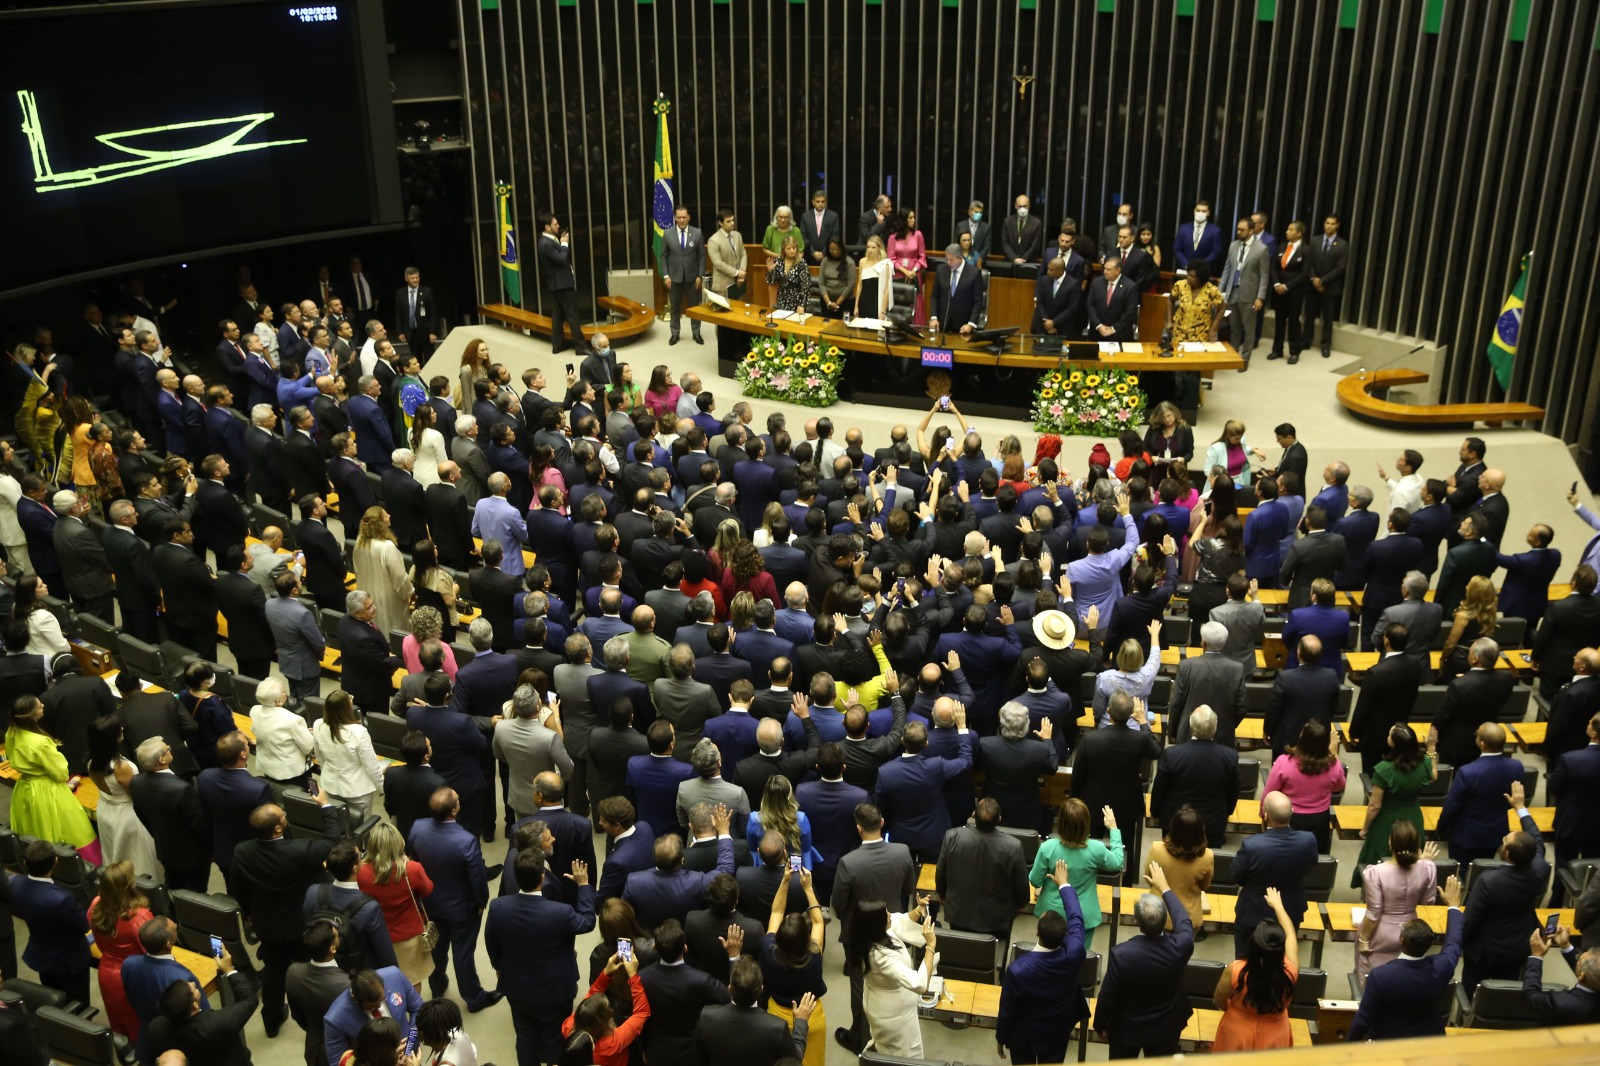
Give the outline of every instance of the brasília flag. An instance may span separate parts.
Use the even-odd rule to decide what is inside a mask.
[[[670,101],[660,94],[653,103],[652,109],[658,120],[654,170],[652,215],[653,231],[653,251],[656,261],[660,259],[665,232],[674,224],[675,201],[671,182],[673,171],[667,117],[671,109]]]
[[[1502,389],[1510,390],[1513,365],[1517,350],[1523,317],[1524,298],[1530,252],[1522,257],[1518,281],[1507,298],[1496,321],[1486,355],[1494,370],[1495,376]]]
[[[502,283],[509,301],[518,307],[522,307],[521,296],[520,263],[516,243],[510,200],[512,186],[506,183],[497,183],[496,188],[499,225],[499,254]]]

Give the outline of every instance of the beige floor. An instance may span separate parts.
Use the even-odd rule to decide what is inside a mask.
[[[1294,367],[1258,359],[1249,374],[1221,374],[1206,397],[1195,435],[1202,444],[1216,438],[1223,420],[1236,417],[1247,423],[1249,440],[1274,456],[1271,428],[1283,420],[1295,423],[1316,467],[1339,457],[1356,471],[1351,482],[1376,485],[1375,461],[1392,466],[1395,454],[1411,446],[1426,456],[1425,473],[1442,476],[1454,469],[1460,431],[1399,432],[1366,425],[1348,416],[1336,402],[1333,384],[1348,362],[1336,354],[1331,361],[1312,357]],[[1564,445],[1530,430],[1482,430],[1489,447],[1488,462],[1506,469],[1512,510],[1508,549],[1534,520],[1548,522],[1556,531],[1556,543],[1573,563],[1590,533],[1563,501],[1567,487],[1579,474]],[[686,327],[679,345],[668,347],[665,326],[657,326],[648,338],[618,350],[619,359],[631,361],[641,382],[659,360],[677,374],[689,369],[699,372],[724,409],[738,398],[735,382],[716,376],[714,331],[706,328],[707,345],[694,345]],[[468,335],[487,336],[495,359],[508,363],[517,379],[526,366],[541,365],[555,382],[568,355],[552,358],[548,344],[492,327],[462,329],[449,336],[426,372],[452,374]],[[925,1021],[924,1040],[928,1059],[998,1062],[992,1032],[975,1029],[956,1031]],[[479,1048],[480,1059],[506,1065],[515,1062],[513,1030],[504,1005],[467,1019],[468,1028]],[[831,1028],[849,1021],[848,985],[839,971],[843,956],[832,941],[826,951],[829,992],[825,999],[829,1030],[813,1037],[828,1040],[828,1066],[845,1066],[856,1061],[832,1043]],[[918,422],[920,415],[886,408],[841,404],[827,412],[840,427],[861,426],[869,441],[885,438],[891,425]],[[267,1040],[257,1018],[247,1033],[258,1066],[288,1066],[301,1062],[301,1035],[291,1022],[276,1040]],[[1354,958],[1350,944],[1328,945],[1323,961],[1332,995],[1343,995]],[[1335,900],[1357,900],[1347,875],[1359,849],[1355,842],[1336,842],[1333,852],[1342,865]],[[1031,454],[1032,432],[1024,422],[978,419],[977,426],[988,441],[1006,433],[1018,433]],[[1196,957],[1223,961],[1231,957],[1231,937],[1217,934],[1198,946]],[[1067,462],[1080,470],[1092,442],[1086,439],[1069,443]],[[1344,802],[1361,803],[1363,796],[1353,768]],[[1032,938],[1033,918],[1018,918],[1015,938]],[[499,862],[506,847],[503,841],[485,847],[489,863]],[[1562,963],[1550,964],[1548,979],[1571,981]],[[816,411],[785,409],[795,428]],[[1094,936],[1093,949],[1105,952],[1109,934],[1103,928]],[[579,940],[580,960],[586,960],[597,934]],[[492,981],[485,950],[479,945],[479,972]],[[1104,1046],[1090,1045],[1089,1059],[1105,1059]],[[757,420],[761,422],[772,405],[757,402]],[[1310,966],[1310,947],[1302,948],[1301,965]],[[0,789],[0,806],[9,807],[9,793]],[[1543,759],[1525,756],[1543,770]],[[1379,506],[1388,498],[1379,487]],[[19,945],[27,934],[18,926]],[[1155,838],[1147,829],[1145,847]]]

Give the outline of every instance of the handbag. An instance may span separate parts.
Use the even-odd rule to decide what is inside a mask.
[[[421,938],[424,949],[431,952],[439,940],[439,930],[435,923],[429,918],[421,907],[420,902],[409,882],[409,877],[402,867],[402,876],[422,924]]]

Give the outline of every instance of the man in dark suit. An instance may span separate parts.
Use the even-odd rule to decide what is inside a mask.
[[[1052,741],[1054,724],[1046,717],[1030,738],[1030,716],[1027,706],[1017,701],[1010,701],[1000,707],[998,736],[982,737],[977,744],[976,759],[987,775],[985,795],[998,801],[1009,825],[1021,829],[1046,830],[1044,811],[1039,799],[1041,778],[1056,773],[1057,751]]]
[[[436,791],[430,799],[430,818],[415,822],[408,840],[409,848],[434,883],[434,891],[429,896],[429,915],[439,927],[439,938],[433,950],[434,969],[429,984],[435,998],[442,996],[447,986],[446,965],[453,953],[458,991],[472,1013],[498,1003],[503,994],[485,989],[479,980],[475,959],[481,914],[489,899],[487,874],[476,833],[456,820],[462,808],[456,789],[448,787]],[[542,871],[542,861],[534,869]]]
[[[1267,888],[1276,888],[1281,895],[1283,908],[1296,929],[1285,931],[1292,945],[1306,906],[1303,880],[1319,859],[1316,838],[1312,833],[1289,828],[1292,809],[1288,796],[1275,791],[1267,794],[1263,802],[1264,832],[1243,837],[1234,860],[1233,871],[1239,888],[1234,939],[1236,957],[1243,957],[1258,924],[1273,915],[1264,895]]]
[[[161,739],[172,748],[171,765],[173,772],[190,780],[201,768],[187,744],[187,738],[197,733],[200,728],[189,711],[171,692],[158,688],[148,692],[143,689],[138,675],[130,668],[119,672],[116,685],[119,701],[116,713],[123,723],[123,753],[130,757],[137,757],[137,752],[148,740]]]
[[[667,289],[671,313],[669,345],[678,341],[683,308],[697,305],[701,300],[702,276],[707,271],[704,235],[699,228],[689,225],[690,213],[686,207],[678,206],[674,213],[674,224],[661,239],[659,251],[659,267],[663,283]],[[691,318],[692,333],[697,343],[703,343],[701,323]]]
[[[1600,1020],[1600,956],[1600,949],[1591,949],[1580,955],[1570,939],[1570,931],[1563,928],[1549,942],[1537,928],[1530,937],[1530,954],[1523,967],[1522,979],[1525,999],[1542,1026],[1591,1025]],[[1576,987],[1558,990],[1546,990],[1542,984],[1543,958],[1552,945],[1558,948],[1578,979]]]
[[[1573,657],[1581,648],[1600,646],[1600,598],[1595,597],[1596,572],[1585,563],[1574,568],[1571,580],[1572,591],[1566,598],[1550,603],[1531,645],[1531,663],[1540,679],[1540,693],[1548,700],[1554,700],[1559,691],[1571,678]]]
[[[268,674],[276,649],[265,611],[266,596],[261,584],[249,577],[257,558],[240,548],[229,548],[219,560],[220,572],[214,585],[219,609],[228,626],[228,645],[235,658],[240,674],[264,680]]]
[[[653,866],[655,833],[653,825],[636,820],[634,804],[622,796],[611,796],[603,799],[595,806],[595,824],[606,834],[608,854],[605,860],[597,892],[600,901],[620,896],[630,874],[646,870]]]
[[[207,889],[211,859],[211,831],[207,816],[194,785],[171,771],[174,753],[181,749],[187,755],[187,749],[155,736],[140,743],[136,753],[140,771],[130,786],[130,795],[136,814],[154,839],[157,855],[166,871],[168,886],[202,892]]]
[[[973,825],[955,827],[946,832],[939,851],[936,870],[937,891],[945,910],[943,918],[953,930],[994,935],[1004,945],[1009,944],[1015,915],[1031,901],[1027,867],[1018,838],[997,831],[1002,818],[1002,805],[990,795],[976,802]]]
[[[1325,659],[1331,666],[1342,683],[1345,669],[1343,654],[1348,640],[1350,617],[1346,609],[1336,606],[1337,592],[1333,581],[1320,577],[1311,582],[1311,604],[1289,611],[1282,634],[1282,639],[1288,650],[1285,668],[1291,670],[1297,666],[1297,645],[1300,638],[1307,635],[1317,637],[1324,651]]]
[[[848,943],[859,904],[868,900],[883,900],[891,912],[904,913],[913,899],[917,878],[917,868],[909,848],[902,842],[889,843],[884,836],[884,819],[877,806],[863,802],[855,808],[854,815],[860,846],[842,856],[838,861],[830,903],[831,910],[841,923],[841,937]],[[858,1054],[870,1034],[862,999],[863,993],[862,974],[851,972],[851,1025],[835,1029],[834,1040],[850,1052]]]
[[[1295,669],[1282,671],[1275,680],[1264,719],[1264,735],[1272,745],[1274,758],[1297,742],[1301,728],[1310,720],[1317,719],[1331,730],[1337,707],[1340,682],[1334,670],[1322,666],[1322,643],[1317,637],[1309,635],[1299,639],[1296,650],[1299,665]]]
[[[1122,262],[1114,257],[1106,260],[1102,275],[1090,283],[1087,311],[1089,326],[1089,339],[1101,342],[1131,342],[1136,340],[1141,297],[1137,288],[1131,281],[1122,277]]]
[[[803,913],[805,904],[800,876],[790,871],[788,846],[782,833],[769,829],[763,833],[749,863],[740,865],[736,863],[735,876],[743,912],[764,928],[768,925],[775,908],[785,913]]]
[[[200,556],[206,549],[212,552],[214,565],[221,569],[229,547],[243,550],[250,532],[250,519],[241,500],[225,483],[231,472],[226,459],[219,455],[208,455],[198,463],[200,481],[195,492],[195,523],[201,535]]]
[[[823,858],[815,861],[812,870],[819,898],[828,898],[831,894],[838,865],[842,858],[859,846],[860,838],[856,830],[854,812],[857,806],[870,800],[868,790],[844,781],[845,756],[839,743],[829,743],[820,747],[816,763],[819,780],[802,782],[795,790],[797,803],[810,821],[814,845]],[[898,746],[902,724],[894,733],[894,746]]]
[[[1482,979],[1516,980],[1529,951],[1530,935],[1540,926],[1534,909],[1542,898],[1551,872],[1544,856],[1544,842],[1526,806],[1523,783],[1517,779],[1505,799],[1516,812],[1522,830],[1506,833],[1497,856],[1506,863],[1480,873],[1472,885],[1473,908],[1467,913],[1463,935],[1464,942],[1462,988],[1470,997]]]
[[[1514,681],[1510,671],[1496,668],[1500,653],[1497,643],[1487,637],[1474,642],[1468,652],[1471,669],[1451,681],[1430,727],[1429,744],[1436,744],[1439,759],[1459,770],[1479,757],[1476,735],[1480,724],[1495,720],[1511,697]]]
[[[319,786],[316,798],[323,815],[323,834],[320,839],[292,838],[287,835],[287,819],[281,807],[266,804],[251,814],[250,823],[256,838],[239,843],[234,850],[231,888],[260,943],[258,954],[262,967],[263,1021],[269,1036],[275,1036],[286,1016],[284,981],[289,964],[304,959],[303,933],[305,925],[303,906],[306,889],[326,875],[325,865],[333,844],[342,838],[342,827],[326,793]]]
[[[352,841],[342,840],[333,845],[326,861],[328,875],[332,878],[332,883],[313,883],[306,888],[303,910],[307,924],[312,924],[319,915],[340,914],[347,934],[338,951],[348,967],[357,969],[393,967],[397,965],[394,948],[383,913],[376,900],[364,893],[356,884],[356,872],[361,860],[361,852]]]
[[[286,413],[285,447],[288,460],[288,478],[297,498],[313,492],[325,496],[331,491],[321,447],[313,435],[315,427],[314,417],[307,407],[295,406]]]
[[[1180,806],[1191,805],[1204,821],[1209,845],[1214,849],[1224,845],[1228,823],[1239,794],[1238,753],[1230,746],[1216,742],[1217,716],[1208,706],[1200,705],[1190,715],[1191,739],[1163,748],[1150,795],[1151,812],[1162,826],[1169,825]]]
[[[382,387],[376,378],[369,375],[360,378],[357,393],[348,400],[345,406],[350,431],[355,435],[358,457],[368,464],[368,468],[381,471],[389,465],[395,445],[389,422],[379,402]]]
[[[471,532],[471,519],[468,500],[458,486],[460,476],[458,464],[452,462],[440,464],[441,481],[426,488],[424,493],[427,522],[440,562],[454,569],[464,570],[472,566],[477,554]]]
[[[359,969],[349,975],[346,993],[336,998],[323,1017],[324,1039],[322,1053],[330,1064],[338,1064],[355,1044],[361,1031],[372,1018],[387,1013],[404,1033],[412,1030],[422,1006],[421,996],[397,967],[384,967],[379,969]]]
[[[1045,274],[1035,282],[1034,311],[1030,332],[1037,334],[1066,335],[1068,325],[1079,313],[1083,290],[1066,275],[1066,260],[1058,255],[1049,262]]]
[[[56,493],[53,501],[58,518],[52,532],[53,547],[60,562],[65,584],[52,592],[64,599],[70,593],[73,608],[79,612],[91,614],[108,624],[114,624],[114,585],[112,568],[101,541],[85,520],[91,509],[91,502],[68,489]]]
[[[842,246],[844,242],[841,218],[837,212],[828,208],[826,190],[816,189],[810,197],[811,209],[803,214],[798,222],[803,235],[805,257],[808,265],[817,265],[821,263],[829,241],[837,238]]]
[[[894,211],[892,197],[880,193],[858,219],[857,244],[864,244],[870,236],[876,235],[882,239],[887,239],[889,229],[892,225]]]
[[[346,569],[342,544],[328,529],[326,523],[327,507],[322,495],[308,495],[298,500],[302,518],[296,530],[296,539],[305,558],[305,584],[320,607],[337,610],[344,603]]]
[[[339,496],[341,520],[353,526],[358,525],[360,516],[377,503],[376,495],[367,477],[367,472],[355,458],[356,446],[354,438],[348,433],[335,435],[330,444],[331,455],[325,467],[331,490]]]
[[[1014,212],[1004,220],[1000,227],[1000,250],[1003,257],[1015,265],[1032,264],[1040,260],[1043,250],[1043,223],[1038,217],[1030,217],[1030,197],[1020,193],[1014,200]]]
[[[517,596],[520,586],[519,578],[502,570],[501,565],[504,558],[504,546],[496,539],[483,540],[480,551],[484,565],[468,574],[468,591],[470,596],[482,609],[482,617],[490,623],[492,646],[497,651],[505,652],[515,645],[514,632],[513,598]]]
[[[1422,506],[1413,512],[1407,535],[1420,541],[1423,546],[1423,556],[1418,568],[1431,577],[1439,566],[1439,545],[1449,534],[1452,538],[1459,521],[1445,502],[1448,490],[1444,481],[1433,479],[1424,482],[1421,491]]]
[[[730,1004],[704,1007],[694,1030],[695,1051],[699,1062],[738,1062],[758,1066],[773,1066],[781,1060],[804,1058],[809,1032],[809,1020],[815,1007],[815,999],[807,992],[793,1008],[793,1030],[779,1018],[763,1010],[759,1004],[763,989],[762,970],[755,960],[742,957],[730,967]]]
[[[996,1040],[999,1056],[1021,1064],[1065,1060],[1067,1045],[1080,1020],[1088,1019],[1088,1004],[1080,985],[1079,973],[1086,954],[1083,917],[1076,893],[1070,886],[1065,861],[1059,861],[1041,891],[1058,893],[1065,916],[1046,910],[1037,921],[1035,948],[1022,954],[1005,969],[996,1024]],[[1007,936],[1012,922],[1006,921]]]
[[[955,225],[955,240],[957,244],[962,233],[970,233],[972,238],[972,252],[979,263],[987,258],[991,250],[991,224],[984,219],[985,204],[979,200],[973,200],[969,205],[967,215]]]
[[[256,987],[249,977],[234,968],[231,955],[225,947],[219,959],[218,972],[227,983],[232,1002],[215,1010],[201,1009],[206,997],[196,982],[173,981],[159,999],[159,1013],[150,1023],[145,1045],[152,1060],[167,1060],[167,1052],[177,1052],[184,1056],[183,1061],[213,1063],[219,1066],[249,1066],[252,1060],[243,1031],[258,1007]]]
[[[1421,567],[1424,561],[1425,548],[1419,539],[1406,535],[1411,523],[1411,515],[1402,508],[1394,508],[1387,518],[1387,536],[1373,541],[1367,548],[1355,572],[1355,584],[1363,589],[1360,623],[1361,651],[1372,650],[1380,635],[1376,630],[1378,620],[1385,610],[1402,602],[1404,597],[1402,587],[1406,574]]]
[[[1339,313],[1349,252],[1348,242],[1339,235],[1340,221],[1338,214],[1330,214],[1324,219],[1322,239],[1312,242],[1310,292],[1305,293],[1305,344],[1309,347],[1315,337],[1318,318],[1322,323],[1320,347],[1323,358],[1330,357],[1333,325]]]
[[[519,850],[513,867],[520,892],[490,901],[484,931],[490,961],[497,974],[497,988],[508,999],[517,1040],[517,1057],[522,1062],[551,1062],[560,1058],[562,1021],[570,1014],[579,983],[574,938],[595,928],[595,895],[586,864],[576,863],[570,875],[577,891],[574,905],[541,895],[547,856],[537,848]]]
[[[1272,349],[1268,359],[1282,359],[1286,340],[1289,348],[1289,364],[1294,365],[1307,345],[1302,323],[1304,304],[1311,289],[1312,257],[1304,242],[1305,227],[1300,221],[1292,221],[1285,230],[1284,248],[1270,251],[1271,302],[1276,320]]]
[[[407,733],[400,745],[402,762],[388,767],[384,775],[384,802],[386,811],[394,820],[403,837],[409,839],[412,827],[417,820],[429,816],[429,803],[433,794],[449,783],[431,765],[431,743],[425,733],[413,731]]]
[[[1483,458],[1486,453],[1486,444],[1481,438],[1469,437],[1463,440],[1458,453],[1460,462],[1456,470],[1445,482],[1449,494],[1438,501],[1447,503],[1455,519],[1452,527],[1469,512],[1482,495],[1480,479],[1485,469]],[[1460,542],[1460,536],[1453,531],[1449,538],[1452,546]]]
[[[335,956],[339,946],[337,929],[332,922],[321,921],[308,924],[302,940],[308,959],[291,964],[284,978],[289,1015],[305,1032],[304,1053],[307,1066],[338,1066],[327,1063],[324,1018],[337,1000],[350,992],[349,975],[339,968]]]
[[[173,948],[177,940],[178,930],[174,920],[164,917],[152,917],[138,928],[138,938],[142,952],[130,955],[124,962],[122,980],[130,1005],[138,1016],[141,1028],[136,1048],[140,1062],[152,1060],[146,1051],[150,1023],[157,1017],[159,1000],[163,992],[175,981],[189,982],[196,981],[195,975],[185,966],[173,959]],[[210,1004],[202,996],[201,1011],[210,1010]]]
[[[1385,628],[1380,649],[1382,657],[1364,676],[1347,730],[1348,742],[1359,750],[1364,775],[1373,773],[1388,751],[1388,735],[1394,725],[1408,720],[1427,669],[1425,662],[1403,653],[1409,636],[1404,626],[1392,624]]]
[[[1111,949],[1096,1005],[1093,1028],[1110,1045],[1113,1058],[1135,1058],[1142,1052],[1148,1058],[1177,1054],[1179,1038],[1193,1012],[1183,986],[1183,974],[1194,949],[1193,929],[1185,907],[1168,886],[1162,868],[1152,862],[1148,877],[1157,894],[1145,893],[1135,902],[1133,913],[1141,935],[1124,941]],[[1165,931],[1169,916],[1173,929]]]
[[[1159,275],[1159,268],[1150,254],[1136,244],[1137,228],[1132,226],[1119,227],[1117,244],[1105,250],[1106,258],[1117,258],[1121,264],[1124,283],[1133,286],[1136,292],[1142,294],[1150,288]]]
[[[102,531],[102,545],[116,583],[116,597],[121,610],[122,628],[133,637],[153,644],[160,642],[156,611],[160,599],[160,588],[155,573],[150,547],[135,531],[139,516],[133,504],[125,499],[109,504],[108,515],[111,523]]]
[[[1475,859],[1494,857],[1505,834],[1504,801],[1512,783],[1523,781],[1523,763],[1504,754],[1506,734],[1504,727],[1492,721],[1486,721],[1477,728],[1475,740],[1481,756],[1466,765],[1457,767],[1438,819],[1438,836],[1449,841],[1449,857],[1465,867]]]
[[[1496,546],[1488,537],[1488,519],[1481,511],[1473,511],[1464,517],[1459,524],[1460,541],[1447,552],[1439,577],[1434,599],[1451,616],[1462,601],[1471,578],[1478,576],[1491,577],[1496,566],[1498,555]]]
[[[218,606],[211,572],[193,547],[194,535],[189,522],[175,517],[166,520],[164,526],[165,542],[157,544],[152,553],[153,564],[162,590],[167,628],[174,641],[199,654],[203,660],[216,661],[217,638],[216,621]]]
[[[676,736],[673,724],[665,719],[657,719],[647,729],[648,754],[633,757],[629,761],[626,779],[627,791],[636,804],[641,818],[654,830],[658,828],[661,833],[676,831],[680,827],[675,812],[678,785],[695,776],[695,771],[684,761],[674,757]]]
[[[406,713],[408,726],[426,735],[431,745],[430,759],[439,773],[456,792],[462,812],[461,825],[476,833],[493,834],[493,821],[485,807],[488,789],[482,763],[490,744],[477,720],[451,707],[451,685],[447,677],[428,678],[424,685],[424,706],[411,706]]]
[[[737,958],[724,945],[724,941],[732,942],[728,932],[730,926],[737,926],[743,941],[737,954],[756,955],[751,945],[761,943],[765,928],[739,910],[740,898],[738,886],[734,874],[714,874],[705,893],[706,906],[691,912],[682,924],[687,945],[687,960],[690,965],[725,984],[731,964]]]
[[[609,724],[595,727],[589,735],[589,772],[590,798],[595,801],[609,796],[624,795],[627,763],[634,756],[648,753],[648,743],[645,737],[632,727],[634,707],[626,697],[613,699],[610,703],[593,703],[597,716],[606,720]]]
[[[1347,489],[1349,510],[1333,524],[1330,531],[1344,538],[1346,550],[1345,563],[1335,575],[1336,588],[1347,590],[1360,588],[1364,583],[1361,572],[1365,556],[1377,537],[1379,524],[1378,516],[1369,510],[1373,499],[1372,489],[1359,485]]]
[[[89,970],[93,965],[88,942],[89,925],[83,906],[66,887],[50,880],[58,861],[54,846],[47,840],[35,840],[27,845],[22,856],[24,873],[10,878],[10,911],[23,922],[28,931],[28,942],[21,961],[37,973],[41,984],[61,992],[79,1004],[89,1004]]]
[[[1561,551],[1548,548],[1554,534],[1550,527],[1541,523],[1531,527],[1525,538],[1530,550],[1512,555],[1497,552],[1496,563],[1506,571],[1499,594],[1498,608],[1505,617],[1521,617],[1533,628],[1543,618],[1548,606],[1548,588],[1561,564]]]
[[[1200,639],[1204,650],[1199,656],[1191,654],[1180,662],[1168,709],[1174,739],[1180,742],[1189,737],[1191,726],[1189,720],[1192,710],[1203,705],[1212,711],[1216,721],[1214,738],[1218,744],[1231,749],[1234,743],[1237,724],[1244,714],[1247,670],[1241,663],[1222,654],[1228,640],[1228,628],[1220,622],[1209,621],[1201,626]]]
[[[53,657],[51,686],[39,696],[44,707],[44,716],[40,723],[48,734],[57,739],[71,774],[86,775],[89,756],[89,736],[94,720],[103,715],[115,715],[117,706],[103,678],[84,674],[76,658],[70,654],[58,654]]]
[[[653,869],[629,874],[621,897],[633,906],[640,921],[646,928],[652,928],[668,918],[684,919],[703,899],[710,881],[716,875],[683,869],[683,842],[675,833],[656,838],[654,849]],[[716,873],[734,873],[734,858],[729,831],[729,811],[719,804],[713,813],[714,828],[718,836]]]
[[[1195,203],[1192,223],[1186,222],[1179,226],[1172,247],[1175,268],[1180,271],[1190,270],[1192,261],[1202,261],[1207,264],[1211,276],[1215,277],[1222,264],[1224,245],[1221,227],[1210,220],[1211,206],[1209,201],[1202,199]]]
[[[1333,581],[1337,572],[1345,565],[1346,547],[1343,538],[1338,534],[1327,530],[1328,514],[1323,508],[1314,504],[1307,507],[1304,516],[1306,536],[1296,540],[1281,564],[1278,576],[1280,585],[1289,589],[1288,606],[1291,610],[1311,604],[1311,585],[1318,577]]]
[[[1555,804],[1555,863],[1558,871],[1566,868],[1574,858],[1600,857],[1600,715],[1595,715],[1587,725],[1587,745],[1559,756],[1550,770],[1547,787],[1548,799]],[[1560,906],[1565,896],[1564,885],[1557,877],[1551,905]]]
[[[1573,657],[1571,667],[1573,676],[1571,682],[1561,688],[1549,706],[1546,740],[1541,752],[1551,770],[1564,754],[1582,749],[1588,743],[1587,730],[1590,719],[1600,712],[1600,652],[1592,648],[1579,650]],[[61,736],[57,730],[51,730],[54,735]],[[50,700],[46,697],[47,709]]]
[[[1083,800],[1091,814],[1091,836],[1104,836],[1107,824],[1102,810],[1110,807],[1128,849],[1135,851],[1140,847],[1144,817],[1144,797],[1141,777],[1143,764],[1160,757],[1160,744],[1150,732],[1143,707],[1124,692],[1115,692],[1108,701],[1109,725],[1092,731],[1083,737],[1073,755],[1072,794]],[[1136,872],[1124,871],[1123,884],[1137,884]],[[1136,717],[1137,727],[1129,726]]]
[[[276,416],[268,406],[252,413],[252,424],[245,430],[244,445],[248,461],[248,487],[260,503],[285,515],[289,513],[293,487],[290,463],[285,442],[271,430],[276,423]]]
[[[1424,920],[1414,918],[1401,929],[1401,956],[1372,970],[1363,989],[1359,1009],[1347,1036],[1349,1042],[1444,1035],[1446,1015],[1438,1010],[1439,999],[1452,982],[1462,948],[1464,921],[1459,877],[1452,875],[1440,891],[1448,906],[1446,935],[1443,947],[1437,955],[1426,957],[1434,939],[1434,931]]]
[[[49,588],[59,591],[66,589],[61,562],[55,547],[53,534],[59,515],[45,502],[49,488],[42,478],[35,474],[28,474],[21,481],[22,497],[15,502],[17,518],[25,537],[32,570],[41,577]]]
[[[254,836],[249,817],[261,805],[274,803],[273,793],[267,782],[253,775],[248,768],[249,742],[244,733],[237,730],[223,735],[217,742],[217,766],[201,770],[196,786],[198,798],[210,824],[212,859],[223,873],[226,882],[231,875],[233,854],[238,845]]]
[[[981,267],[966,265],[959,246],[952,244],[945,249],[944,263],[937,268],[933,292],[933,298],[928,327],[936,332],[944,330],[970,334],[977,326],[983,291]]]
[[[945,833],[951,828],[951,818],[942,794],[946,781],[970,770],[973,758],[973,739],[967,728],[966,711],[958,705],[955,711],[955,726],[958,734],[959,753],[951,758],[928,757],[924,754],[928,743],[928,730],[916,723],[907,726],[902,740],[903,752],[901,758],[885,765],[879,771],[875,794],[877,807],[894,836],[926,861],[935,861]]]
[[[403,551],[410,552],[417,542],[428,538],[426,499],[425,490],[412,473],[415,462],[414,456],[400,465],[391,465],[382,470],[380,483],[384,505],[391,517],[392,528]]]
[[[728,989],[719,979],[693,966],[683,965],[687,944],[683,925],[669,918],[654,931],[659,963],[644,969],[639,976],[652,1010],[645,1046],[649,1061],[654,1066],[699,1066],[694,1044],[695,1029],[704,1008],[729,1003]],[[736,950],[729,962],[740,956]]]
[[[393,688],[393,673],[404,664],[400,657],[391,654],[388,640],[373,624],[377,606],[371,595],[357,589],[346,596],[346,612],[337,625],[337,636],[341,653],[342,685],[363,713],[386,713]]]
[[[431,287],[421,285],[418,267],[407,266],[404,271],[404,286],[396,291],[394,302],[398,342],[408,345],[409,351],[421,362],[426,362],[438,341],[438,312]]]

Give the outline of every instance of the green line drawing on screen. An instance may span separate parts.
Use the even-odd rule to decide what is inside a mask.
[[[241,144],[242,139],[276,115],[273,111],[99,134],[93,139],[131,158],[58,173],[52,167],[32,90],[18,90],[17,95],[23,118],[21,128],[28,138],[32,154],[36,192],[40,193],[109,183],[158,171],[273,147],[305,143],[303,138]],[[156,143],[171,144],[173,134],[189,130],[209,130],[222,127],[226,132],[212,140],[184,148],[142,147],[135,143],[140,138],[162,138]]]

